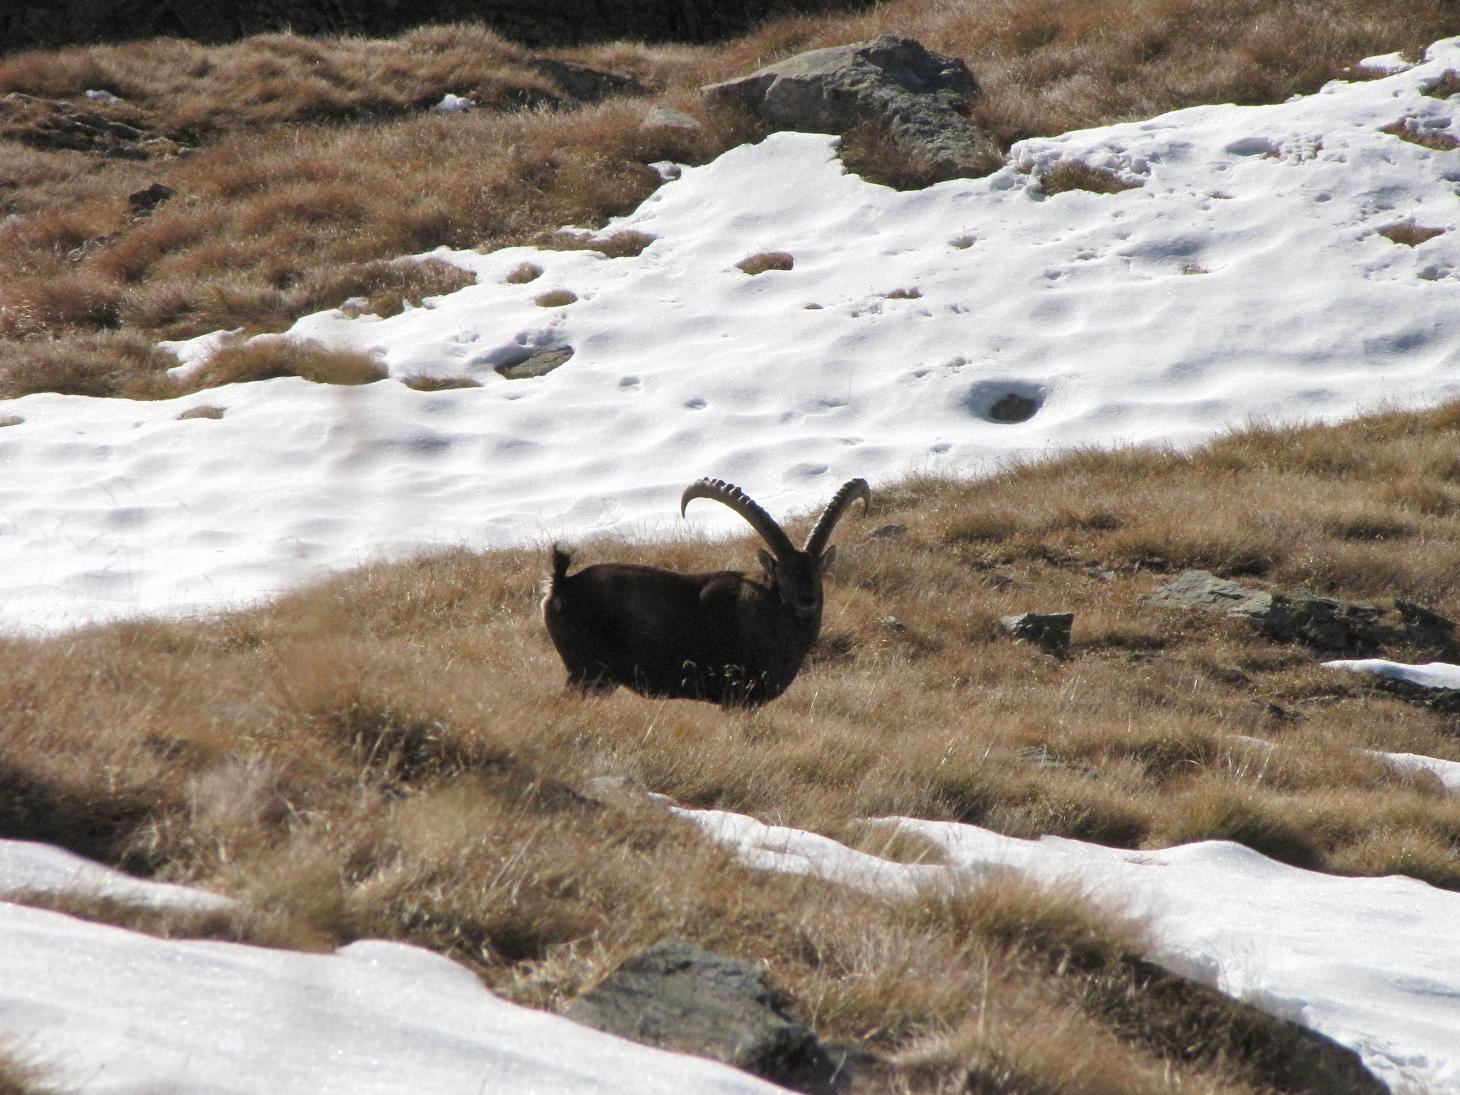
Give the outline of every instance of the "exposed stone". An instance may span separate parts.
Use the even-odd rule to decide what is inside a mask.
[[[899,538],[907,532],[907,526],[900,524],[884,524],[866,534],[868,539],[894,539]]]
[[[700,94],[710,103],[735,105],[754,111],[778,129],[843,134],[869,124],[883,129],[896,148],[946,177],[984,172],[1001,160],[996,145],[964,117],[968,103],[980,91],[974,76],[961,60],[933,53],[911,38],[886,35],[875,40],[805,52],[739,78],[703,87]]]
[[[1015,423],[1027,421],[1040,409],[1040,404],[1033,399],[1016,393],[1009,393],[1002,397],[989,408],[989,417],[994,421],[1004,423]]]
[[[1300,589],[1284,594],[1253,589],[1203,571],[1189,571],[1145,597],[1147,603],[1216,612],[1250,621],[1261,633],[1276,641],[1301,642],[1324,651],[1371,653],[1391,644],[1406,644],[1451,658],[1455,652],[1454,623],[1437,613],[1407,601],[1395,600],[1397,620],[1390,620],[1382,607],[1347,602]]]
[[[1261,619],[1272,610],[1274,599],[1271,594],[1246,588],[1234,582],[1219,578],[1208,571],[1187,571],[1173,581],[1149,594],[1145,599],[1148,603],[1185,608],[1194,608],[1247,618]]]
[[[559,347],[550,349],[540,350],[520,360],[495,366],[495,371],[505,379],[514,380],[543,376],[564,364],[573,356],[574,350],[570,347]]]
[[[94,111],[80,108],[66,101],[41,98],[18,92],[12,92],[0,97],[0,138],[15,140],[37,148],[52,150],[98,152],[111,157],[142,160],[155,153],[173,151],[176,145],[131,123]]]
[[[755,966],[704,950],[683,940],[664,940],[627,960],[592,990],[578,999],[565,1012],[570,1019],[643,1044],[715,1059],[753,1073],[794,1090],[811,1093],[834,1093],[849,1089],[849,1053],[830,1054],[791,1009],[785,999],[766,985],[763,972]]]
[[[641,122],[641,130],[671,130],[691,134],[698,134],[704,128],[698,119],[687,113],[660,106],[655,106],[647,112]]]
[[[1323,1034],[1233,998],[1216,989],[1167,970],[1147,960],[1128,956],[1122,962],[1134,976],[1134,987],[1147,1001],[1151,1013],[1163,1009],[1172,1016],[1202,1013],[1212,1034],[1225,1037],[1233,1056],[1252,1067],[1271,1089],[1298,1095],[1383,1095],[1389,1090],[1365,1068],[1358,1054]]]
[[[1446,657],[1453,657],[1456,651],[1455,636],[1456,626],[1454,622],[1436,612],[1404,599],[1396,598],[1394,603],[1409,642],[1414,646],[1442,651]]]
[[[601,70],[577,63],[545,58],[540,58],[531,62],[531,67],[540,74],[550,79],[571,99],[582,102],[596,102],[612,96],[641,96],[650,92],[646,86],[631,77]]]
[[[130,194],[128,200],[129,205],[134,215],[144,215],[149,213],[158,205],[175,195],[174,189],[163,184],[154,182],[146,188]]]
[[[1001,617],[1000,622],[1006,632],[1018,639],[1032,643],[1049,653],[1062,657],[1068,654],[1072,632],[1073,613],[1025,613]]]

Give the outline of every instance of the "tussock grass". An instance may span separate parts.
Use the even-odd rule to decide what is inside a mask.
[[[1124,181],[1111,171],[1069,160],[1062,162],[1038,177],[1041,191],[1051,196],[1073,190],[1082,190],[1100,194],[1113,194],[1132,189],[1139,188],[1139,184]]]
[[[349,573],[264,607],[203,622],[142,621],[91,628],[52,640],[0,639],[0,833],[55,842],[147,875],[204,885],[242,900],[241,913],[155,923],[115,908],[87,912],[156,931],[319,947],[367,935],[413,940],[472,964],[493,987],[523,1002],[557,1007],[637,949],[669,934],[763,962],[820,1033],[882,1053],[887,1083],[904,1090],[1298,1091],[1278,1030],[1144,964],[1142,926],[1085,898],[994,875],[970,891],[928,890],[914,899],[876,898],[808,879],[751,872],[645,797],[594,798],[593,779],[610,776],[690,805],[730,809],[824,832],[891,861],[937,864],[936,848],[869,818],[901,815],[972,822],[1018,836],[1056,833],[1134,849],[1200,839],[1233,839],[1286,862],[1343,874],[1401,874],[1460,889],[1460,800],[1425,773],[1394,771],[1368,749],[1460,758],[1456,717],[1319,666],[1317,652],[1266,640],[1236,620],[1152,607],[1142,597],[1178,567],[1225,558],[1250,581],[1378,601],[1398,594],[1460,618],[1457,510],[1434,503],[1455,489],[1460,404],[1325,427],[1244,429],[1196,451],[1081,452],[968,484],[916,478],[878,492],[875,518],[842,523],[824,639],[787,695],[755,713],[631,696],[573,697],[537,617],[539,552],[446,553]],[[583,561],[640,560],[697,571],[752,561],[753,542],[585,543]],[[1070,657],[1060,660],[1003,635],[998,616],[1029,609],[1075,612]],[[1355,525],[1403,522],[1402,537],[1354,536]],[[895,539],[868,535],[887,522],[907,528]]]
[[[769,271],[788,271],[794,268],[794,258],[790,253],[782,251],[756,252],[737,262],[736,267],[748,275],[753,276]]]
[[[1442,228],[1422,226],[1411,222],[1401,222],[1379,229],[1379,234],[1398,244],[1414,247],[1428,240],[1444,234],[1446,230]]]
[[[145,368],[116,368],[104,333],[145,340],[187,337],[218,329],[281,330],[298,316],[363,294],[374,309],[446,290],[446,285],[399,288],[393,258],[442,246],[488,248],[541,241],[563,224],[594,226],[632,208],[659,184],[653,161],[701,162],[761,132],[751,120],[698,105],[698,85],[744,73],[796,51],[899,32],[968,61],[985,89],[971,115],[999,144],[1211,102],[1275,102],[1344,74],[1356,57],[1424,45],[1455,30],[1446,0],[1347,0],[1344,4],[1106,0],[1073,6],[1046,0],[1011,5],[950,5],[932,0],[899,0],[857,13],[784,18],[716,47],[614,43],[554,52],[550,59],[592,66],[635,79],[650,95],[583,103],[541,58],[476,26],[429,27],[388,40],[262,35],[223,47],[163,40],[0,57],[0,94],[19,92],[126,125],[140,134],[118,158],[97,147],[59,147],[44,103],[0,119],[0,148],[8,167],[0,195],[0,234],[0,334],[7,363],[0,390],[13,390],[9,361],[19,359],[27,390],[76,390],[146,398],[153,394]],[[922,165],[904,162],[888,142],[869,132],[849,135],[843,155],[854,169],[895,186],[930,182]],[[133,217],[126,196],[159,181],[176,194],[145,217]],[[650,104],[690,112],[701,129],[640,126]],[[467,114],[443,116],[428,109],[450,91],[479,104]],[[126,101],[95,105],[80,98],[91,87],[112,90]]]
[[[1395,136],[1404,141],[1437,151],[1451,151],[1460,147],[1460,139],[1445,131],[1420,128],[1409,119],[1402,119],[1383,127],[1379,131]]]
[[[547,238],[542,246],[558,250],[593,250],[609,258],[637,257],[657,238],[647,233],[631,230],[621,230],[604,235],[560,231]],[[523,280],[532,280],[517,273],[525,267],[519,266],[509,276],[509,281],[516,275]]]
[[[230,384],[294,376],[317,383],[345,385],[367,384],[386,378],[386,369],[368,355],[354,352],[330,350],[316,344],[277,339],[223,345],[179,387],[183,390],[194,391]]]

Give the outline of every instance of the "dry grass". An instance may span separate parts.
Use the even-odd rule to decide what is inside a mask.
[[[1421,226],[1412,222],[1401,222],[1379,229],[1379,234],[1398,244],[1414,247],[1428,240],[1444,234],[1446,230],[1442,228]]]
[[[175,417],[179,420],[204,419],[215,420],[223,418],[226,412],[226,408],[210,404],[199,404],[180,413]]]
[[[1140,117],[1199,102],[1276,102],[1343,73],[1355,58],[1403,47],[1411,52],[1455,29],[1445,0],[1288,3],[1106,0],[1074,6],[1043,0],[1015,5],[949,5],[936,0],[898,0],[855,15],[786,18],[718,47],[609,44],[553,53],[553,57],[633,77],[651,95],[580,104],[538,57],[478,27],[431,27],[388,40],[265,35],[222,47],[166,40],[0,57],[0,90],[33,97],[0,117],[0,144],[7,166],[0,193],[0,278],[0,335],[7,360],[0,390],[76,390],[150,397],[148,368],[118,370],[106,334],[149,342],[221,329],[280,330],[298,316],[363,294],[387,309],[449,287],[397,288],[393,257],[438,247],[491,247],[540,241],[562,224],[595,225],[632,208],[660,182],[649,162],[701,162],[760,132],[748,119],[700,108],[694,91],[702,83],[737,75],[798,50],[901,32],[968,61],[984,87],[972,117],[999,142]],[[845,158],[868,176],[909,187],[930,181],[870,132],[848,137]],[[651,104],[689,111],[703,124],[699,131],[639,126]],[[126,197],[156,182],[176,192],[147,217],[134,217]],[[134,136],[70,140],[78,112]],[[449,90],[480,104],[468,114],[444,116],[428,110]],[[80,99],[89,88],[111,89],[125,101],[101,105]],[[25,383],[8,378],[15,359]]]
[[[542,275],[544,269],[536,264],[524,262],[515,267],[504,278],[505,282],[513,284],[523,284],[534,280]]]
[[[469,377],[462,376],[454,377],[444,377],[420,375],[412,375],[401,378],[401,382],[412,389],[426,392],[466,388],[481,387],[480,383]]]
[[[1082,190],[1099,194],[1115,194],[1126,190],[1139,188],[1139,184],[1125,181],[1113,172],[1074,161],[1061,162],[1045,173],[1038,176],[1041,192],[1050,196],[1073,190]]]
[[[369,355],[347,351],[329,350],[316,344],[283,339],[265,339],[223,346],[210,356],[200,368],[190,373],[180,390],[195,391],[227,385],[293,376],[321,384],[354,385],[373,383],[386,377],[386,369]]]
[[[542,242],[543,247],[558,250],[590,250],[598,252],[609,258],[637,257],[655,240],[654,235],[632,230],[620,230],[606,235],[561,231],[555,233]],[[513,275],[524,268],[520,266],[509,275],[508,281],[514,280]],[[518,280],[532,280],[519,276]]]
[[[644,799],[595,800],[585,793],[596,776],[617,776],[690,805],[727,808],[822,831],[897,862],[937,862],[930,846],[860,819],[896,814],[973,822],[1018,836],[1055,833],[1138,849],[1211,836],[1237,840],[1285,861],[1335,873],[1402,873],[1460,890],[1460,800],[1423,773],[1396,773],[1365,749],[1460,757],[1456,716],[1317,666],[1317,652],[1269,641],[1234,620],[1152,607],[1142,597],[1174,570],[1197,565],[1364,601],[1401,595],[1460,618],[1460,405],[1325,428],[1244,430],[1188,455],[1153,450],[1081,453],[966,485],[919,478],[880,492],[873,521],[843,523],[824,636],[802,678],[777,702],[754,714],[618,694],[586,701],[569,695],[536,613],[538,552],[450,553],[353,572],[255,611],[199,622],[133,622],[89,629],[53,641],[0,639],[0,833],[55,842],[141,873],[208,886],[244,900],[241,914],[139,927],[313,947],[367,935],[414,940],[470,963],[497,989],[530,1004],[557,1006],[636,948],[671,934],[767,963],[822,1036],[854,1041],[886,1055],[894,1089],[1022,1091],[1304,1091],[1281,1075],[1279,1033],[1244,1012],[1213,1017],[1213,1000],[1141,963],[1142,931],[1108,909],[997,877],[976,890],[895,901],[749,870]],[[585,544],[582,556],[708,569],[753,558],[752,543]],[[1074,611],[1074,641],[1065,660],[1003,636],[997,617],[1025,610]],[[866,535],[887,522],[907,527],[897,538]]]
[[[563,307],[575,303],[578,299],[577,295],[570,290],[558,289],[541,293],[533,298],[534,304],[546,308]]]
[[[794,268],[794,258],[790,253],[781,251],[755,253],[737,262],[736,267],[748,275],[753,276],[769,271],[788,271]]]
[[[1409,119],[1402,119],[1383,127],[1379,131],[1395,136],[1404,141],[1437,151],[1450,151],[1460,148],[1460,139],[1443,130],[1428,129],[1417,126]]]
[[[1460,94],[1460,73],[1455,70],[1447,70],[1435,82],[1425,89],[1426,94],[1436,98],[1448,98]]]

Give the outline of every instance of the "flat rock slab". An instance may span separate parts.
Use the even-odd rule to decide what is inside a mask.
[[[752,74],[701,88],[701,95],[708,103],[737,105],[756,113],[781,130],[843,134],[863,125],[881,126],[897,149],[949,177],[986,172],[1003,160],[995,144],[963,116],[969,101],[980,92],[976,79],[963,61],[931,52],[912,38],[885,36],[870,41],[809,51],[761,69]]]
[[[783,998],[765,984],[763,971],[754,966],[674,939],[663,941],[628,959],[595,988],[574,1002],[565,1013],[573,1020],[640,1043],[722,1061],[798,1091],[821,1093],[842,1090],[841,1070],[808,1027],[795,1016]]]
[[[1300,589],[1285,593],[1275,593],[1254,589],[1200,570],[1189,571],[1149,594],[1144,600],[1154,605],[1203,610],[1248,620],[1263,634],[1276,641],[1304,643],[1319,650],[1370,653],[1392,644],[1403,644],[1449,656],[1455,655],[1454,623],[1437,613],[1407,601],[1396,600],[1393,617],[1382,607],[1348,602]]]

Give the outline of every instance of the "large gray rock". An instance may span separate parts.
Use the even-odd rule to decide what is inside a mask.
[[[703,87],[700,94],[710,103],[744,106],[779,129],[843,134],[863,125],[881,126],[899,150],[947,176],[987,172],[1001,160],[995,143],[968,122],[963,112],[980,87],[963,61],[933,53],[914,40],[896,36],[884,36],[871,41],[809,51],[761,69],[745,77]]]
[[[845,1061],[834,1059],[790,1009],[786,1001],[765,984],[762,972],[754,966],[673,939],[664,940],[627,960],[595,988],[574,1002],[565,1013],[573,1020],[640,1043],[718,1060],[802,1092],[833,1093],[846,1087]]]
[[[1347,602],[1300,589],[1285,593],[1272,593],[1247,587],[1204,571],[1189,571],[1144,598],[1150,603],[1163,606],[1200,609],[1248,620],[1263,634],[1277,641],[1301,642],[1324,651],[1371,653],[1390,644],[1403,644],[1449,657],[1455,656],[1454,624],[1441,615],[1407,601],[1395,600],[1397,619],[1391,619],[1382,607]]]

